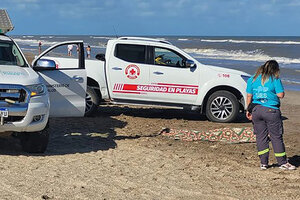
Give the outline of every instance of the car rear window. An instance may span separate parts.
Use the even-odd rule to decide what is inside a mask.
[[[146,49],[146,46],[142,45],[117,44],[116,46],[116,50],[115,55],[116,57],[128,62],[141,63],[145,63],[146,59],[145,53]]]

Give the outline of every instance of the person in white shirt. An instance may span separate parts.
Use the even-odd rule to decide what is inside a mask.
[[[68,56],[72,56],[72,52],[73,46],[74,45],[70,44],[67,46],[68,50]]]

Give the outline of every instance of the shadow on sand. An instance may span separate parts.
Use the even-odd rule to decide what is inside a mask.
[[[168,108],[164,108],[142,107],[144,108],[139,107],[119,106],[100,106],[100,108],[102,115],[113,116],[118,116],[123,115],[137,117],[147,118],[168,119],[176,119],[180,120],[181,119],[193,121],[206,121],[208,120],[206,116],[199,113],[201,111],[195,111],[176,109]],[[251,122],[246,118],[244,113],[240,113],[237,118],[238,119],[234,122],[237,123],[246,123]]]
[[[288,158],[289,162],[293,165],[297,167],[299,167],[300,165],[300,156],[299,155],[295,155],[293,156]]]
[[[47,150],[44,154],[28,154],[23,152],[18,138],[12,136],[0,137],[0,154],[5,155],[30,155],[43,156],[60,155],[80,153],[84,153],[102,150],[106,150],[116,148],[117,145],[115,141],[117,139],[132,139],[129,137],[116,137],[116,133],[115,129],[125,127],[127,123],[101,114],[102,113],[97,113],[96,117],[74,118],[54,118],[50,119],[50,139],[49,144]]]
[[[27,154],[22,151],[19,140],[11,136],[2,138],[0,138],[0,154],[5,155],[30,155],[43,156],[60,155],[80,153],[85,153],[102,150],[102,151],[116,148],[116,140],[131,139],[136,139],[140,136],[128,136],[116,135],[116,129],[123,129],[127,124],[127,122],[115,119],[113,116],[119,116],[123,115],[146,118],[171,119],[181,119],[199,121],[205,121],[208,119],[204,116],[195,111],[191,111],[174,109],[146,108],[141,108],[122,106],[100,106],[94,117],[76,118],[54,118],[50,119],[50,141],[47,150],[44,154]],[[246,118],[244,114],[240,114],[236,123],[245,123],[249,122]]]

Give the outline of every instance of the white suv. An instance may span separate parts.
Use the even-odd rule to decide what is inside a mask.
[[[49,137],[48,126],[49,116],[59,117],[78,116],[83,116],[85,111],[86,84],[87,82],[86,72],[84,66],[84,55],[81,53],[77,60],[77,64],[73,65],[73,69],[69,70],[57,69],[55,63],[51,62],[47,63],[47,65],[43,65],[43,60],[38,60],[34,69],[29,65],[17,44],[9,37],[5,35],[6,32],[13,29],[13,27],[5,10],[0,10],[0,134],[14,133],[20,137],[23,149],[28,152],[39,153],[44,152],[47,148]],[[62,43],[61,45],[65,45],[74,44],[81,48],[83,53],[83,42],[80,41]]]

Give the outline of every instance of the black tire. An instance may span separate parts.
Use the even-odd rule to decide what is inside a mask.
[[[43,153],[46,151],[49,141],[49,126],[48,123],[44,130],[37,132],[33,132],[25,133],[25,132],[20,135],[21,144],[23,151],[27,152],[28,153]]]
[[[208,99],[207,103],[206,104],[206,115],[209,120],[215,122],[220,122],[224,123],[231,122],[235,120],[239,112],[239,103],[235,95],[228,91],[222,90],[221,91],[217,91],[212,94]]]
[[[97,109],[99,105],[100,98],[99,97],[93,88],[92,88],[88,86],[87,88],[86,95],[86,103],[85,116],[87,117],[92,116]]]

